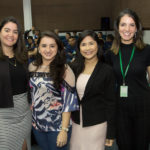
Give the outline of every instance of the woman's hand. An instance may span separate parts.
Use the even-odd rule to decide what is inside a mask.
[[[61,130],[58,135],[57,138],[57,146],[60,147],[61,147],[67,144],[67,136],[68,136],[66,131],[62,130]]]
[[[113,145],[114,141],[113,139],[106,139],[105,146],[111,147]]]
[[[62,115],[62,128],[57,137],[57,141],[56,142],[58,147],[61,147],[67,144],[67,140],[68,134],[67,136],[68,126],[70,119],[71,112],[63,112]]]

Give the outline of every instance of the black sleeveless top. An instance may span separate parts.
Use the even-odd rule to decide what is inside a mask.
[[[9,68],[10,76],[11,84],[12,94],[15,95],[23,93],[27,91],[27,73],[25,67],[21,64],[19,62],[15,61],[15,58],[10,58],[8,59],[9,61]],[[17,64],[16,65],[16,66],[13,65]]]
[[[23,65],[18,62],[16,66],[13,65],[15,64],[14,61],[15,61],[14,58],[9,59],[7,58],[4,60],[0,60],[0,108],[7,108],[12,107],[14,106],[13,101],[13,95],[19,94],[23,93],[27,91],[28,78],[27,71]]]

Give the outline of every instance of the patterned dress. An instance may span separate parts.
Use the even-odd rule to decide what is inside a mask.
[[[62,115],[63,112],[69,112],[74,111],[78,109],[77,97],[75,88],[71,87],[64,79],[62,86],[61,84],[61,90],[59,91],[54,88],[53,83],[49,75],[49,73],[39,72],[32,72],[30,75],[30,86],[31,90],[32,106],[32,124],[34,128],[40,131],[48,132],[49,131],[60,131],[61,127]],[[70,122],[69,127],[71,124]]]

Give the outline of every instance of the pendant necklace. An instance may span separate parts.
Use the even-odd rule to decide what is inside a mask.
[[[15,68],[17,65],[17,63],[15,58],[10,60],[8,59],[9,64],[13,65]]]

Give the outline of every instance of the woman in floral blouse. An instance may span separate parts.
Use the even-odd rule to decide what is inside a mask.
[[[38,52],[36,60],[29,65],[30,77],[30,83],[32,103],[32,120],[33,132],[38,143],[43,150],[67,150],[68,144],[70,137],[70,128],[71,126],[70,121],[70,117],[71,111],[74,111],[78,109],[77,98],[75,87],[75,78],[73,73],[70,67],[65,64],[65,57],[63,48],[60,40],[57,35],[49,31],[47,31],[42,33],[39,39],[38,44]]]

